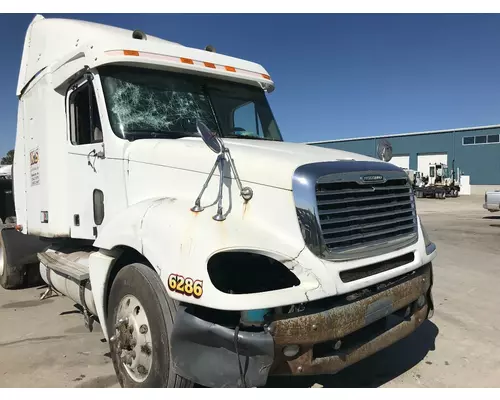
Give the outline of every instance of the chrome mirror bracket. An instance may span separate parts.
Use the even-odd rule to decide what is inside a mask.
[[[191,211],[197,213],[201,212],[206,208],[211,206],[217,204],[217,213],[212,218],[216,221],[220,222],[225,220],[227,216],[224,214],[222,202],[223,198],[224,168],[226,161],[229,165],[229,167],[233,174],[238,186],[241,196],[244,200],[246,202],[250,201],[253,197],[253,190],[247,186],[243,187],[236,168],[234,161],[231,156],[229,149],[225,147],[222,147],[221,153],[219,153],[215,162],[204,184],[200,193],[196,199],[194,205],[191,209]],[[219,177],[218,194],[216,200],[208,206],[204,207],[201,204],[201,199],[208,185],[214,174],[217,167],[219,171]]]

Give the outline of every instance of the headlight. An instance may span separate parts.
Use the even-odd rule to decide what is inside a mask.
[[[420,221],[421,228],[424,239],[424,243],[426,248],[426,251],[427,255],[431,254],[436,248],[435,244],[431,241],[424,226],[422,222]]]

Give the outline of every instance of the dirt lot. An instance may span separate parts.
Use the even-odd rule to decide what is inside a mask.
[[[438,245],[438,256],[434,264],[435,277],[434,296],[436,311],[432,320],[424,323],[415,333],[384,351],[333,376],[270,379],[269,386],[276,387],[283,386],[306,387],[316,382],[328,387],[500,387],[500,314],[499,310],[500,264],[500,216],[482,210],[482,196],[466,196],[456,199],[437,200],[421,199],[417,206],[431,238]],[[0,387],[118,387],[108,352],[108,344],[101,341],[102,336],[98,323],[93,334],[86,331],[81,317],[67,298],[56,297],[41,301],[37,300],[43,289],[35,288],[18,291],[6,291],[0,288],[0,317],[2,321],[0,339]]]

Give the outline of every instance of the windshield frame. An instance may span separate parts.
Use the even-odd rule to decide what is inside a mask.
[[[117,126],[117,118],[112,109],[114,105],[112,98],[113,94],[106,84],[106,78],[120,80],[120,73],[130,76],[137,74],[138,80],[145,80],[145,75],[152,76],[151,85],[142,84],[143,87],[162,93],[181,93],[192,97],[197,96],[204,99],[199,101],[196,106],[203,105],[213,122],[212,128],[219,137],[226,138],[284,141],[277,122],[269,103],[265,90],[260,86],[216,77],[197,74],[186,71],[175,71],[117,64],[108,64],[98,67],[98,72],[101,83],[103,95],[108,117],[108,121],[113,132],[117,137],[131,141],[139,139],[158,138],[176,139],[189,136],[200,137],[195,129],[188,131],[170,130],[161,132],[153,130],[138,131],[124,129],[123,124],[119,123],[121,130]],[[262,129],[262,136],[251,136],[239,135],[227,128],[228,123],[222,123],[221,118],[233,118],[234,125],[234,111],[246,104],[254,104],[255,118],[260,122],[256,130]],[[160,78],[176,84],[201,88],[200,92],[187,90],[178,92],[166,86],[163,92],[159,89],[161,85]],[[232,100],[243,102],[239,105],[229,110],[218,103],[228,102]],[[141,82],[132,85],[140,86]],[[158,82],[154,80],[156,74]],[[267,128],[263,128],[265,121]],[[158,86],[152,85],[157,82]]]

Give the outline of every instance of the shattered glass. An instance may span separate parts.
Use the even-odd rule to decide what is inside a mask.
[[[108,110],[118,124],[120,132],[167,132],[171,131],[194,132],[196,121],[199,120],[213,127],[213,119],[211,109],[206,97],[202,94],[196,94],[188,92],[181,92],[166,90],[157,90],[111,77],[106,77],[107,84],[114,87],[111,97],[110,106]]]
[[[223,136],[234,136],[240,132],[254,135],[257,139],[282,140],[264,93],[247,85],[232,84],[222,81],[177,73],[173,73],[129,67],[108,66],[101,69],[100,73],[106,104],[111,125],[115,133],[124,138],[131,136],[140,137],[156,137],[160,135],[167,137],[177,137],[196,135],[196,122],[201,121],[213,131]],[[252,107],[242,107],[249,104]]]

